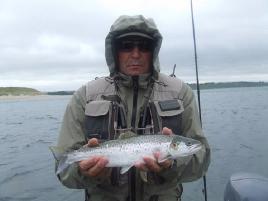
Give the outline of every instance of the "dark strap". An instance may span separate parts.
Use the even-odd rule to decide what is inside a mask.
[[[120,168],[116,167],[114,167],[112,168],[111,177],[111,184],[114,186],[118,186],[119,184],[120,175],[119,177],[120,174]]]
[[[129,171],[129,200],[132,201],[136,201],[136,170],[133,166]]]
[[[90,195],[87,189],[85,189],[85,201],[89,201],[90,199]]]

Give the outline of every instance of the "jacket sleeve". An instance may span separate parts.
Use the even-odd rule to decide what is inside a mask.
[[[88,142],[85,136],[85,115],[86,93],[85,85],[79,89],[79,90],[75,92],[68,105],[67,106],[63,119],[62,125],[61,127],[57,145],[61,150],[66,151],[77,149]],[[58,175],[58,177],[62,184],[69,188],[77,188],[75,189],[83,188],[87,188],[95,185],[99,183],[104,182],[103,179],[93,179],[85,176],[80,173],[78,167],[77,163],[74,163],[68,167],[68,168]],[[56,160],[56,169],[59,163]]]
[[[203,134],[199,118],[199,114],[198,112],[194,94],[191,88],[187,85],[183,84],[181,92],[181,96],[179,98],[183,100],[184,110],[182,114],[182,133],[184,136],[198,140],[202,143],[202,149],[198,152],[192,156],[186,157],[176,160],[172,168],[161,172],[159,176],[163,177],[163,179],[167,181],[171,179],[177,178],[179,183],[188,182],[196,180],[201,177],[205,174],[208,168],[210,161],[210,148],[208,144],[207,140]]]

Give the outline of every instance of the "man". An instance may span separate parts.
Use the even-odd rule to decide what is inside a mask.
[[[119,168],[109,168],[105,167],[108,162],[106,158],[98,156],[92,159],[81,161],[72,165],[58,176],[59,180],[66,186],[70,188],[79,188],[86,189],[88,199],[93,201],[106,200],[116,201],[135,200],[151,201],[156,200],[164,200],[175,201],[180,200],[182,189],[181,183],[198,179],[206,172],[210,161],[210,149],[201,129],[194,95],[191,89],[179,79],[160,74],[158,58],[162,37],[152,20],[139,16],[120,16],[111,27],[110,31],[106,38],[106,59],[110,72],[110,76],[89,82],[76,91],[67,107],[62,125],[58,142],[58,147],[64,147],[64,151],[76,149],[82,146],[97,146],[101,141],[126,137],[129,130],[138,135],[158,133],[169,134],[174,133],[199,140],[203,145],[203,149],[193,156],[173,161],[169,160],[162,163],[144,156],[144,163],[138,164],[125,174],[120,175]],[[155,158],[159,158],[159,153],[155,153]]]

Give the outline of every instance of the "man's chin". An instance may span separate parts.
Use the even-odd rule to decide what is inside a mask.
[[[140,72],[128,72],[127,75],[132,76],[137,76],[143,74]]]
[[[142,67],[138,67],[134,66],[136,67],[129,67],[127,70],[127,74],[131,76],[134,76],[139,75],[143,73]]]
[[[128,66],[126,67],[122,69],[121,68],[121,72],[127,75],[132,76],[137,76],[139,75],[148,73],[149,70],[150,69],[143,66]]]

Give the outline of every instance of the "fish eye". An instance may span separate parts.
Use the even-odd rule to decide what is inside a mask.
[[[171,147],[174,148],[178,147],[177,146],[177,144],[175,143],[171,143]]]

